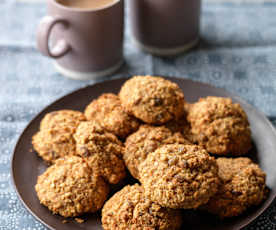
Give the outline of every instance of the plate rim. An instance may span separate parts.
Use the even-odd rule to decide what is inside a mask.
[[[53,106],[54,104],[64,100],[64,98],[72,96],[73,94],[86,89],[92,87],[96,85],[103,84],[107,82],[118,81],[122,80],[125,81],[131,78],[133,76],[126,76],[128,77],[111,78],[113,79],[99,81],[73,90],[62,96],[54,100],[40,110],[28,123],[21,132],[17,139],[16,143],[12,151],[12,154],[10,158],[10,171],[12,186],[16,194],[24,208],[38,221],[51,230],[56,230],[44,221],[37,215],[32,211],[30,207],[26,204],[21,196],[15,181],[14,172],[14,162],[15,154],[17,150],[21,138],[35,120],[46,110]],[[204,82],[202,82],[185,78],[170,76],[160,76],[163,78],[171,80],[189,81],[193,83],[198,84],[204,87],[209,87],[227,94],[230,98],[238,100],[247,106],[251,109],[255,110],[262,118],[267,124],[276,137],[276,129],[271,122],[267,117],[264,112],[250,104],[245,100],[241,97],[223,88],[214,86],[214,85]],[[240,225],[240,229],[244,228],[250,224],[264,213],[264,211],[268,209],[276,198],[276,193],[275,191],[270,199],[268,206],[260,208],[255,216],[255,218],[248,222],[248,221]]]

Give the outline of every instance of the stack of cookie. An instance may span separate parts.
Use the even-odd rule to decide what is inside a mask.
[[[194,104],[189,104],[185,101],[183,93],[177,84],[159,77],[145,76],[136,76],[125,82],[118,95],[104,94],[90,103],[83,113],[67,110],[58,111],[47,114],[41,122],[40,130],[33,138],[33,145],[38,154],[46,161],[52,164],[38,179],[36,189],[40,202],[46,206],[54,213],[67,217],[78,216],[84,213],[97,211],[102,208],[102,224],[104,229],[179,229],[181,225],[181,209],[199,209],[208,211],[223,218],[239,215],[249,207],[261,203],[265,196],[265,173],[248,158],[235,156],[247,154],[251,147],[251,133],[246,114],[239,104],[233,103],[231,99],[214,97],[202,98]],[[118,184],[126,175],[125,165],[133,177],[140,183],[125,186],[108,200],[109,184]]]

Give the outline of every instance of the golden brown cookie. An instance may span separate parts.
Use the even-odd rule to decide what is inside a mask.
[[[159,77],[147,76],[137,76],[132,78],[125,82],[120,91],[119,96],[123,106],[127,112],[147,123],[154,124],[162,124],[172,119],[181,117],[184,113],[184,97],[183,93],[177,84]]]
[[[64,126],[66,127],[56,127],[47,129],[43,129],[36,133],[32,138],[32,144],[34,148],[40,157],[42,157],[45,161],[49,163],[53,163],[58,159],[61,157],[74,155],[76,147],[74,138],[73,137],[72,129],[68,127]]]
[[[102,210],[102,223],[103,229],[108,230],[153,230],[157,229],[162,230],[176,230],[180,228],[182,222],[181,217],[180,211],[171,209],[165,208],[153,202],[144,196],[144,189],[137,184],[132,186],[128,185],[111,197],[105,204]]]
[[[147,125],[142,125],[137,132],[134,133],[127,138],[125,144],[125,151],[123,157],[126,165],[133,177],[139,178],[138,166],[145,160],[148,154],[155,151],[159,147],[166,144],[172,144],[176,143],[187,144],[191,143],[183,137],[180,133],[175,133],[173,134],[170,130],[163,126],[158,127]]]
[[[232,102],[231,98],[210,97],[202,98],[192,106],[187,117],[187,118],[191,125],[191,130],[195,137],[197,142],[202,146],[207,149],[208,152],[221,155],[241,155],[247,153],[251,147],[251,133],[248,120],[246,114],[240,105]]]
[[[43,159],[49,163],[54,163],[55,160],[61,157],[72,155],[74,155],[75,151],[75,141],[73,135],[77,127],[81,121],[85,121],[85,117],[82,113],[78,111],[68,110],[59,110],[46,114],[42,120],[40,124],[40,131],[35,134],[32,139],[32,143],[34,148],[37,152]]]
[[[172,145],[165,145],[154,152],[150,153],[144,162],[139,165],[139,172],[140,180],[145,190],[145,195],[155,202],[164,207],[189,209],[196,208],[201,205],[208,202],[209,198],[217,192],[218,180],[217,172],[219,171],[215,159],[209,155],[207,151],[198,146],[194,145],[170,144]]]
[[[217,163],[219,168],[219,172],[220,184],[218,191],[209,201],[203,208],[209,212],[217,215],[222,218],[235,216],[239,215],[243,212],[249,207],[253,205],[257,205],[261,203],[265,196],[265,173],[260,169],[258,165],[254,163],[248,158],[239,157],[241,158],[218,158]]]
[[[85,111],[85,115],[88,120],[96,121],[104,128],[108,131],[122,138],[124,138],[129,134],[137,130],[139,126],[138,120],[132,116],[128,115],[124,110],[121,104],[120,100],[118,96],[114,94],[109,93],[107,94],[102,94],[98,99],[94,100],[86,107]]]
[[[76,143],[76,153],[80,156],[86,159],[90,167],[96,172],[104,178],[110,183],[115,184],[126,176],[124,163],[122,159],[124,149],[123,144],[119,141],[115,135],[107,132],[98,124],[92,121],[88,121],[80,123],[74,136]]]
[[[57,160],[55,164],[48,168],[43,174],[39,176],[35,188],[38,197],[41,203],[54,213],[66,217],[71,217],[78,216],[84,213],[91,212],[95,212],[101,208],[108,195],[109,188],[102,178],[96,176],[91,169],[83,159],[77,156],[68,157]]]
[[[81,121],[85,121],[86,119],[83,113],[79,112],[80,111],[66,110],[60,110],[58,111],[54,111],[47,114],[44,117],[41,121],[40,125],[40,129],[49,129],[63,127],[65,126],[73,129],[72,131],[73,133]]]

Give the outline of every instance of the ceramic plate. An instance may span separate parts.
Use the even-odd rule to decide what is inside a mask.
[[[116,94],[126,79],[117,79],[89,86],[78,90],[65,96],[48,106],[31,121],[20,137],[14,151],[11,168],[14,185],[19,197],[27,209],[39,220],[49,228],[61,230],[66,229],[83,229],[92,230],[101,229],[100,217],[100,213],[87,215],[83,218],[87,221],[80,224],[72,219],[66,223],[62,223],[63,218],[57,215],[52,215],[49,210],[40,204],[34,189],[38,175],[42,174],[45,170],[47,166],[37,155],[34,151],[29,151],[32,149],[31,140],[32,136],[38,131],[40,122],[45,114],[55,110],[70,109],[83,111],[86,105],[103,93],[111,92]],[[264,115],[264,114],[253,107],[240,98],[224,90],[205,84],[183,79],[173,78],[169,78],[180,86],[184,92],[187,102],[194,102],[201,97],[212,96],[230,97],[236,102],[240,103],[247,113],[251,127],[254,146],[253,150],[249,153],[251,158],[260,165],[267,175],[267,184],[270,191],[267,199],[261,205],[252,208],[242,215],[238,217],[225,220],[219,220],[212,215],[200,212],[187,211],[183,212],[184,224],[184,229],[209,230],[218,230],[239,229],[245,226],[251,222],[263,212],[271,203],[275,197],[276,191],[276,132],[272,125]]]

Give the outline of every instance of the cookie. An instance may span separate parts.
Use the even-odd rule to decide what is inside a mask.
[[[145,190],[145,195],[155,202],[164,207],[172,208],[193,209],[198,207],[203,204],[208,202],[209,198],[217,192],[218,180],[218,168],[215,159],[209,155],[207,151],[200,147],[195,145],[172,144],[170,145],[165,145],[156,150],[156,151],[149,154],[144,162],[139,165],[139,172],[140,180]]]
[[[153,202],[144,196],[144,191],[142,187],[137,184],[131,186],[128,185],[111,197],[105,204],[102,210],[102,226],[104,230],[109,230],[113,229],[120,230],[152,230],[156,229],[163,230],[176,230],[180,228],[181,224],[181,216],[180,211],[171,209],[165,208]]]
[[[123,157],[126,165],[133,177],[139,178],[138,166],[145,160],[148,154],[155,151],[159,147],[166,144],[182,143],[183,144],[190,144],[190,142],[183,137],[180,133],[172,133],[170,130],[163,126],[158,127],[147,125],[142,125],[137,132],[134,133],[127,138],[125,144],[125,151]]]
[[[74,136],[76,143],[76,154],[86,159],[90,167],[107,181],[112,184],[115,184],[125,177],[126,173],[124,163],[122,159],[124,149],[123,145],[114,134],[106,132],[100,125],[95,122],[91,121],[88,121],[80,123]]]
[[[122,138],[124,138],[131,133],[137,130],[139,126],[138,120],[132,116],[127,114],[124,110],[121,104],[120,100],[118,96],[114,94],[109,93],[107,94],[102,94],[98,99],[94,100],[86,107],[85,111],[85,115],[88,120],[97,121],[103,128],[112,133]]]
[[[231,98],[210,97],[205,98],[201,98],[198,102],[193,105],[189,111],[187,118],[191,125],[191,130],[198,144],[204,147],[209,152],[220,155],[240,155],[245,154],[251,149],[251,133],[248,120],[246,114],[240,105],[232,102]]]
[[[53,163],[61,157],[69,156],[74,155],[75,151],[75,141],[73,137],[77,127],[81,121],[86,121],[85,117],[82,113],[78,111],[68,110],[59,110],[46,114],[41,121],[40,126],[40,131],[35,134],[32,139],[32,143],[34,148],[40,157],[42,157],[45,161],[49,163]]]
[[[66,217],[72,217],[81,215],[85,213],[95,212],[101,208],[107,198],[109,188],[102,178],[96,176],[91,169],[83,159],[77,156],[68,157],[57,160],[55,164],[48,168],[43,174],[39,176],[35,188],[36,192],[41,204],[45,205],[49,210],[56,214]]]
[[[218,158],[217,162],[219,169],[219,173],[220,185],[218,191],[209,201],[203,208],[209,212],[217,215],[222,218],[229,217],[237,216],[244,212],[247,208],[251,206],[260,204],[265,197],[265,180],[266,176],[264,172],[260,169],[258,165],[253,163],[249,158],[239,157],[241,158]]]
[[[54,111],[49,113],[45,115],[43,119],[41,120],[40,127],[41,130],[45,129],[49,129],[63,127],[65,126],[72,129],[72,131],[73,133],[81,121],[85,121],[86,119],[83,113],[79,112],[80,111],[66,110],[60,110],[58,111]]]
[[[132,78],[125,82],[120,91],[119,96],[123,106],[128,113],[133,115],[146,123],[153,124],[162,124],[172,119],[181,117],[184,113],[184,97],[183,93],[177,84],[159,77],[147,76],[137,76]]]
[[[64,126],[66,127],[56,127],[47,129],[43,129],[36,133],[32,138],[32,144],[34,148],[40,157],[47,162],[51,164],[55,162],[59,158],[67,156],[71,156],[75,154],[76,145],[73,137],[73,133],[71,128]]]

